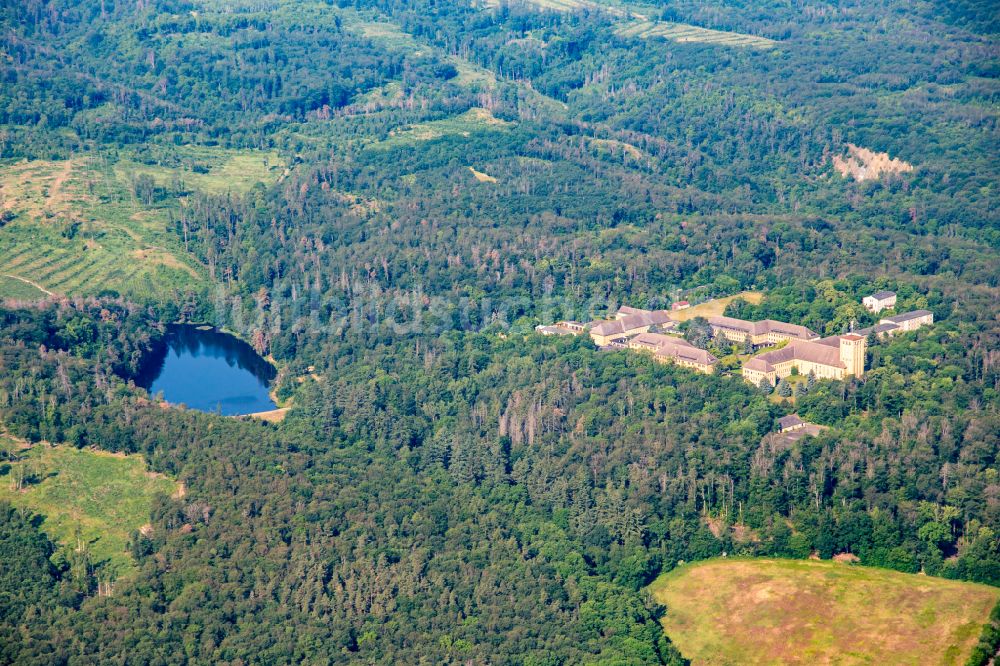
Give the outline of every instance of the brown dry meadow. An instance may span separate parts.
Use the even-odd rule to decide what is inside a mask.
[[[668,608],[662,622],[668,636],[694,665],[749,664],[896,664],[933,665],[962,664],[977,641],[984,622],[1000,596],[1000,588],[828,561],[765,559],[716,559],[682,566],[658,578],[649,588],[656,599]]]
[[[678,321],[684,321],[698,317],[722,316],[726,308],[730,303],[738,298],[742,298],[747,301],[753,304],[759,304],[764,296],[761,292],[750,291],[746,291],[739,294],[727,297],[714,299],[691,307],[686,309],[672,312],[671,317]]]

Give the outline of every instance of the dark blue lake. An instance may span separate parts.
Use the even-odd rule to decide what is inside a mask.
[[[256,353],[250,345],[230,335],[214,330],[185,325],[170,326],[161,349],[145,365],[136,383],[149,391],[152,396],[160,392],[166,401],[173,404],[183,404],[192,409],[229,415],[239,415],[275,409],[276,405],[269,396],[270,383],[276,375],[274,367]]]

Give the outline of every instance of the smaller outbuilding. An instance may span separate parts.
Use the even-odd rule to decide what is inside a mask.
[[[874,313],[877,313],[885,309],[894,308],[897,300],[897,296],[895,292],[889,291],[879,291],[862,299],[862,303],[866,309]]]
[[[583,323],[568,320],[558,322],[552,325],[537,325],[534,330],[543,335],[578,335],[585,331],[585,327]]]
[[[804,421],[796,414],[793,414],[782,417],[778,419],[778,432],[783,433],[804,428],[808,423]]]

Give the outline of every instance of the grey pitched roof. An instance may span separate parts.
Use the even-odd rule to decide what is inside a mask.
[[[675,338],[661,345],[654,353],[658,356],[670,357],[679,360],[696,363],[702,365],[712,365],[719,361],[716,357],[706,350],[695,347],[683,340]]]
[[[655,333],[642,333],[631,339],[630,343],[642,346],[652,350],[656,356],[666,357],[706,365],[712,365],[719,360],[707,351],[694,346],[682,338]]]
[[[751,359],[762,361],[769,365],[773,365],[793,360],[802,360],[833,367],[842,368],[846,366],[841,362],[838,348],[815,342],[795,340],[790,342],[787,346],[777,350],[761,354]],[[755,365],[750,369],[760,369]]]
[[[752,370],[763,372],[770,372],[774,370],[773,366],[766,360],[759,357],[755,357],[748,360],[743,367]]]
[[[881,323],[874,326],[857,330],[856,333],[863,336],[867,336],[874,332],[878,334],[891,331],[900,327],[896,324],[891,322],[884,322],[886,323]]]
[[[555,325],[539,325],[535,327],[535,330],[542,334],[553,335],[573,335],[575,331],[557,324]]]
[[[817,338],[817,334],[806,327],[798,325],[769,319],[755,322],[724,316],[714,316],[707,319],[710,325],[744,332],[752,336],[765,334],[771,332],[797,339],[807,340]]]
[[[632,338],[631,342],[642,345],[656,348],[666,345],[677,345],[689,347],[694,346],[682,338],[656,333],[642,333]]]
[[[781,429],[803,424],[804,422],[797,414],[793,414],[782,417],[778,419],[778,424]]]
[[[600,335],[611,335],[620,333],[624,334],[627,331],[649,326],[665,324],[672,321],[667,311],[663,310],[655,311],[642,311],[624,316],[620,319],[603,321],[597,323],[591,328],[591,332]]]
[[[765,332],[760,326],[758,322],[752,322],[745,320],[723,316],[711,316],[706,319],[710,325],[746,332],[751,335],[757,335]]]
[[[622,334],[624,331],[624,320],[611,320],[607,321],[602,321],[593,325],[590,330],[591,333],[604,336],[618,334]]]
[[[896,296],[896,293],[891,291],[880,291],[871,295],[871,297],[880,300],[885,300]]]
[[[931,311],[920,309],[896,315],[882,319],[880,323],[890,322],[895,323],[900,323],[933,314]]]

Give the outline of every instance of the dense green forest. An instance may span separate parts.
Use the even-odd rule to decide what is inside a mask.
[[[58,291],[30,304],[23,281],[0,308],[0,433],[30,445],[60,444],[144,455],[152,470],[184,482],[184,495],[160,498],[128,547],[137,571],[101,594],[102,562],[58,560],[37,516],[0,504],[0,663],[217,663],[686,664],[660,628],[661,608],[642,589],[679,562],[724,555],[804,557],[853,553],[863,564],[1000,586],[1000,255],[997,14],[992,2],[707,2],[577,3],[559,12],[543,3],[424,0],[145,0],[17,0],[0,5],[0,273]],[[877,322],[859,300],[876,289],[895,289],[902,309],[929,308],[935,326],[887,339],[870,338],[865,378],[801,383],[791,403],[723,373],[708,377],[628,353],[598,351],[587,338],[535,336],[535,324],[602,317],[623,304],[656,308],[744,291],[764,292],[762,303],[734,300],[726,314],[795,322],[828,336]],[[281,424],[164,408],[134,384],[144,360],[176,321],[210,323],[241,336],[279,366],[276,393],[293,406]],[[65,273],[18,257],[42,232],[63,256],[81,257],[115,233],[161,255],[181,277],[137,288],[124,252],[98,288],[72,285]],[[766,41],[682,41],[628,32],[633,16]],[[859,181],[834,170],[853,144],[913,166]],[[793,411],[828,429],[794,444],[773,435],[776,419]],[[74,189],[46,180],[38,208],[25,203],[25,168],[55,173],[64,168]],[[133,226],[103,230],[58,206],[57,194],[77,208]],[[232,164],[254,165],[252,183],[235,184]]]

